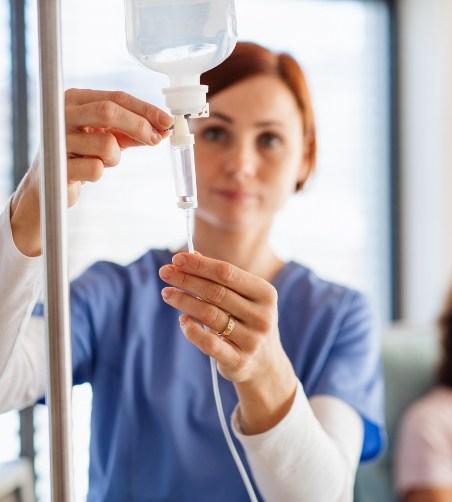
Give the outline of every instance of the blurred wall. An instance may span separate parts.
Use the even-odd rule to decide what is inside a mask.
[[[435,319],[442,304],[445,291],[452,280],[452,53],[452,34],[450,28],[452,17],[452,0],[399,0],[400,38],[399,42],[400,74],[399,94],[400,98],[401,222],[402,257],[401,262],[402,296],[402,317],[409,322],[426,323]]]

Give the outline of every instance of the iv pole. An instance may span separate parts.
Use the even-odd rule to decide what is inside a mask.
[[[69,296],[67,254],[67,182],[64,113],[64,102],[62,78],[60,19],[60,0],[38,0],[38,11],[41,123],[41,149],[40,153],[41,175],[40,191],[43,252],[45,261],[45,313],[47,336],[47,357],[48,371],[47,402],[49,407],[50,427],[51,476],[52,501],[57,502],[71,502],[74,498],[73,482],[71,412],[72,369],[69,320]]]

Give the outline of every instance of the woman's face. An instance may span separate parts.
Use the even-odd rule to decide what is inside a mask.
[[[273,76],[256,76],[238,83],[214,95],[210,100],[210,117],[191,121],[191,128],[195,135],[195,155],[199,205],[197,216],[212,225],[225,230],[238,230],[250,228],[262,229],[270,225],[274,214],[294,190],[297,182],[306,175],[303,159],[303,126],[301,116],[295,99],[288,87],[278,78]]]

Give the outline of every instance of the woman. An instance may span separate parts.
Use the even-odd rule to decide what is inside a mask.
[[[426,395],[411,405],[405,414],[401,424],[396,454],[396,485],[398,491],[405,502],[452,502],[452,289],[446,299],[443,312],[439,320],[439,326],[441,334],[442,348],[437,378],[438,385]]]
[[[242,457],[246,457],[259,499],[282,501],[350,501],[358,458],[372,458],[381,451],[383,433],[380,358],[371,315],[365,299],[355,291],[321,280],[305,267],[280,260],[269,247],[268,236],[274,215],[291,193],[301,188],[315,166],[316,144],[314,120],[308,89],[302,71],[289,55],[279,55],[252,43],[239,43],[230,58],[202,76],[202,83],[209,85],[210,118],[193,121],[199,205],[194,234],[195,254],[154,249],[127,267],[98,262],[71,285],[71,301],[74,383],[91,382],[93,394],[89,501],[141,500],[234,501],[247,500],[246,492],[221,433],[212,394],[207,354],[215,358],[221,376],[220,388],[227,417],[232,415],[232,424]],[[165,136],[171,118],[151,106],[123,94],[72,90],[66,94],[69,195],[73,205],[84,181],[97,181],[105,167],[119,163],[120,149],[140,143],[152,144]],[[38,280],[36,259],[21,257],[40,254],[36,164],[11,200],[12,240],[6,246],[12,258],[2,270],[15,270],[9,285],[28,282],[27,292],[18,285],[1,313],[10,325],[2,344],[13,354],[3,373],[2,408],[25,405],[43,394],[44,370],[39,363],[20,389],[13,388],[32,344],[44,344],[32,328],[16,342],[17,332],[26,325]],[[22,313],[11,320],[12,305],[24,305]],[[9,228],[9,211],[3,217],[5,229]]]

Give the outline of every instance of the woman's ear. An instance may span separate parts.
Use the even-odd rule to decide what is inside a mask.
[[[315,170],[316,154],[316,146],[315,139],[311,136],[309,136],[304,138],[304,145],[302,158],[300,164],[299,174],[296,185],[295,191],[301,191],[305,183],[311,174]]]

